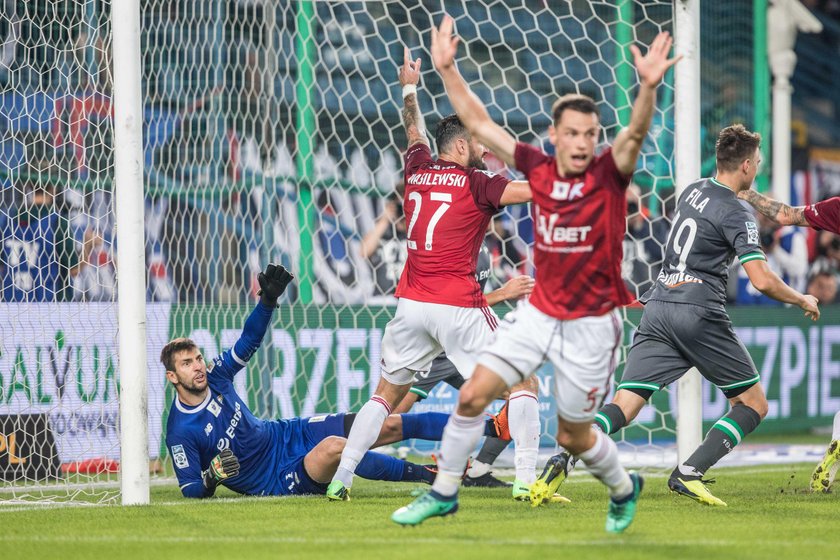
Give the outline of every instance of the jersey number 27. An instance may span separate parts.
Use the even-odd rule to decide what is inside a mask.
[[[428,223],[426,230],[423,248],[428,251],[433,249],[434,231],[439,221],[450,207],[452,202],[452,193],[428,192],[430,201],[442,203],[436,209]],[[407,245],[409,250],[417,250],[417,240],[412,236],[423,205],[423,196],[417,191],[409,193],[408,200],[414,202],[414,208],[407,232]]]

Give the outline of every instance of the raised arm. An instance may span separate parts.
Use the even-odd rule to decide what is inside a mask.
[[[760,194],[756,191],[752,189],[738,192],[738,198],[749,202],[758,212],[782,225],[810,226],[804,215],[804,211],[805,207],[793,207]]]
[[[469,88],[455,65],[455,57],[459,38],[453,36],[454,20],[447,14],[441,23],[440,28],[432,28],[431,43],[431,51],[433,63],[441,76],[450,101],[456,113],[470,134],[508,165],[513,166],[516,139],[500,126],[493,122],[483,103]]]
[[[620,172],[629,175],[635,170],[641,147],[650,127],[656,100],[656,90],[667,70],[679,61],[681,57],[668,58],[673,41],[668,32],[662,32],[656,37],[645,55],[634,45],[630,46],[640,81],[639,90],[632,110],[630,124],[618,134],[614,142],[612,151],[616,166]]]
[[[403,123],[405,127],[409,148],[416,144],[424,144],[428,146],[429,142],[426,133],[424,121],[420,112],[417,96],[417,86],[420,76],[421,59],[411,60],[408,48],[404,48],[404,63],[399,70],[399,80],[403,88]]]

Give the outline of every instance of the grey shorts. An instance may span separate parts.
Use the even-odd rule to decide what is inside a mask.
[[[646,304],[639,327],[634,337],[622,378],[617,388],[657,391],[679,379],[689,368],[696,367],[704,377],[720,389],[729,398],[733,398],[758,382],[760,378],[752,358],[741,341],[737,337],[726,312],[696,305],[651,301]]]
[[[434,387],[441,382],[445,382],[454,388],[459,389],[466,382],[452,362],[447,359],[445,355],[440,355],[433,361],[429,371],[425,373],[417,373],[410,391],[418,396],[420,400],[427,398]]]

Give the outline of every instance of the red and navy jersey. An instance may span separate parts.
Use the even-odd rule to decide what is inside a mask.
[[[621,276],[622,244],[626,228],[626,210],[625,191],[632,177],[617,170],[610,148],[593,160],[582,176],[562,177],[558,175],[555,159],[536,148],[519,142],[515,151],[515,165],[528,178],[532,193],[532,214],[534,225],[534,256],[536,271],[536,285],[529,302],[545,314],[563,320],[602,315],[615,307],[629,304],[633,299],[627,290]]]
[[[405,191],[404,204],[407,232],[408,257],[395,296],[418,301],[464,307],[483,307],[487,305],[483,292],[476,279],[476,261],[490,219],[500,208],[500,199],[509,180],[491,172],[464,167],[444,160],[433,160],[428,145],[418,144],[409,148],[405,156]]]
[[[825,230],[836,234],[840,234],[840,197],[835,197],[807,206],[804,210],[804,215],[809,224],[813,227],[820,230]]]

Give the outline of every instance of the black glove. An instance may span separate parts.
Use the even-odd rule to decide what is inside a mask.
[[[240,466],[237,458],[230,449],[225,449],[218,455],[212,459],[209,467],[204,471],[202,471],[202,477],[204,485],[208,490],[215,490],[216,486],[223,480],[238,475]]]
[[[258,281],[261,288],[258,294],[262,303],[269,307],[273,308],[277,307],[277,300],[283,293],[290,282],[294,277],[281,265],[269,264],[265,270],[258,275]]]

